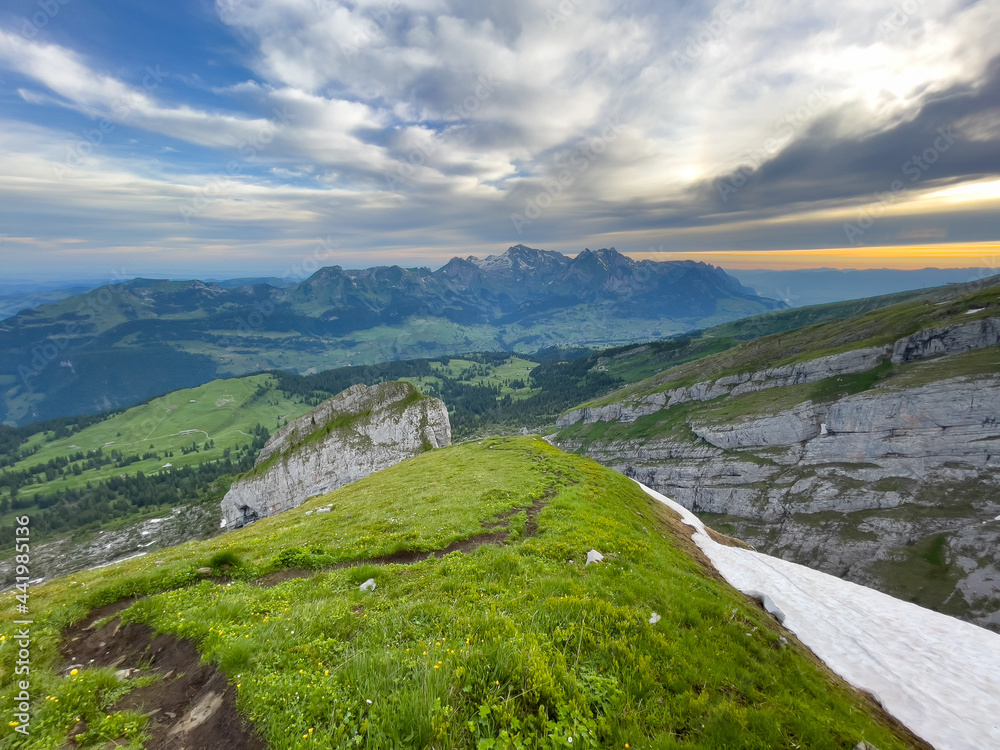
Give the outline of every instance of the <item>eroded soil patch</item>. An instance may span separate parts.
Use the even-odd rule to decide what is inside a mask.
[[[150,627],[140,624],[122,624],[118,616],[101,627],[94,627],[98,622],[130,605],[132,601],[126,600],[92,612],[90,616],[67,632],[62,651],[67,671],[73,668],[108,667],[120,670],[119,676],[125,680],[148,675],[156,675],[161,678],[155,683],[141,687],[124,696],[111,711],[133,710],[150,716],[147,730],[151,738],[144,746],[149,750],[266,750],[266,746],[253,727],[244,722],[236,709],[234,688],[228,684],[225,675],[214,666],[203,664],[195,645],[171,635],[157,635]],[[72,734],[84,731],[84,726]],[[70,747],[76,747],[71,737]]]

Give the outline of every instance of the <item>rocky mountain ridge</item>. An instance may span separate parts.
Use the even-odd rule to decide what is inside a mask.
[[[0,421],[16,424],[118,408],[167,391],[200,385],[216,377],[273,369],[304,373],[342,366],[481,351],[535,351],[550,346],[603,346],[659,338],[786,307],[784,303],[763,298],[715,266],[692,261],[636,261],[611,249],[585,250],[574,257],[517,245],[498,256],[454,258],[440,269],[387,266],[349,270],[336,265],[320,268],[302,282],[280,288],[266,283],[234,287],[199,281],[130,280],[19,313],[0,324],[0,406]]]
[[[573,410],[560,419],[557,445],[585,453],[657,489],[695,512],[718,515],[709,522],[769,552],[1000,630],[1000,343],[1000,318],[989,317],[965,323],[923,329],[886,345],[863,347],[773,368],[730,375]],[[851,383],[870,377],[867,387],[829,399],[809,396],[838,379]],[[735,409],[756,398],[755,408]]]
[[[451,445],[451,431],[447,408],[440,400],[423,396],[411,384],[397,381],[371,386],[355,385],[323,403],[311,412],[289,423],[270,438],[256,460],[254,470],[234,481],[221,504],[223,526],[230,530],[298,506],[309,498],[330,491],[430,449]]]

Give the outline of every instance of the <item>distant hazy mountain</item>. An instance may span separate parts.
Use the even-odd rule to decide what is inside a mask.
[[[482,350],[532,351],[551,346],[598,346],[659,338],[784,307],[784,303],[762,298],[717,267],[697,262],[637,262],[611,249],[583,252],[574,258],[517,245],[500,256],[455,258],[438,270],[392,267],[346,270],[336,266],[321,269],[307,280],[283,289],[264,283],[230,288],[214,283],[136,279],[23,312],[0,323],[0,420],[20,424],[46,418],[112,409],[169,390],[197,385],[218,376],[270,369],[306,372],[338,366]]]
[[[297,281],[279,277],[247,277],[245,278],[240,278],[220,280],[206,280],[206,283],[214,283],[225,289],[229,289],[238,288],[244,286],[254,286],[263,284],[279,288],[284,288],[296,285]]]
[[[83,294],[100,284],[92,285],[78,285],[65,288],[49,289],[33,289],[29,291],[16,289],[8,290],[0,289],[0,320],[8,318],[23,310],[30,309],[45,304],[57,302],[68,297]]]
[[[781,300],[793,307],[797,307],[871,297],[903,291],[933,287],[951,283],[962,283],[978,280],[1000,273],[1000,269],[980,268],[900,270],[892,269],[857,270],[821,269],[776,271],[770,270],[730,270],[726,272],[762,296]]]

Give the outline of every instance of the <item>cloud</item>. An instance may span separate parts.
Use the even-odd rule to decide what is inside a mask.
[[[791,5],[773,0],[722,0],[712,3],[666,3],[661,0],[355,0],[215,0],[218,22],[240,41],[249,73],[217,85],[193,85],[198,71],[165,69],[120,59],[87,57],[70,47],[0,29],[0,66],[16,73],[11,92],[22,104],[0,144],[0,191],[28,211],[40,213],[42,196],[54,189],[63,207],[53,233],[113,223],[126,246],[146,246],[177,233],[178,205],[204,204],[183,228],[210,239],[311,237],[333,226],[361,248],[388,247],[411,256],[415,248],[442,247],[441,254],[521,240],[568,248],[617,242],[642,250],[671,239],[697,246],[842,244],[841,223],[899,176],[908,159],[932,146],[940,128],[953,128],[957,142],[888,210],[879,230],[887,235],[955,236],[953,222],[995,236],[998,221],[986,216],[992,189],[973,187],[1000,174],[1000,68],[1000,5],[955,0],[911,0],[892,6],[854,0],[834,4],[812,0]],[[73,144],[102,117],[123,129],[122,138],[88,149],[71,181],[53,179]],[[77,130],[63,130],[45,114],[61,110],[81,116]],[[723,196],[718,185],[742,167],[745,180]],[[917,204],[934,225],[913,224]]]

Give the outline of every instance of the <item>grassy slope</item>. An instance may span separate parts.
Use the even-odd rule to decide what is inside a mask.
[[[28,441],[27,448],[38,444],[40,451],[13,465],[12,470],[23,470],[59,456],[70,457],[80,451],[85,453],[102,447],[105,453],[116,449],[126,455],[171,451],[174,457],[140,461],[123,468],[106,466],[37,485],[26,486],[21,491],[22,497],[58,489],[74,489],[85,486],[88,481],[97,481],[122,474],[155,473],[167,462],[177,467],[194,465],[222,458],[225,450],[250,441],[249,431],[258,423],[273,431],[280,416],[290,420],[308,412],[311,407],[299,399],[288,399],[280,391],[271,391],[256,399],[257,387],[275,379],[267,374],[236,379],[216,380],[197,388],[175,391],[128,410],[63,439],[46,442],[44,434],[37,434]],[[189,447],[194,442],[200,446],[199,452],[183,455],[180,449]],[[213,449],[200,448],[210,439],[215,441]]]
[[[750,372],[859,348],[890,344],[921,329],[968,322],[997,315],[1000,305],[997,286],[993,285],[941,302],[934,302],[924,294],[920,299],[862,313],[857,316],[817,323],[757,338],[725,351],[667,369],[649,378],[585,405],[590,406],[612,403],[703,381],[710,381],[726,375]],[[784,312],[761,317],[777,320],[797,319]],[[814,308],[804,308],[790,313],[808,313]],[[753,319],[746,324],[751,325],[760,319]]]
[[[71,677],[58,676],[58,632],[92,608],[132,594],[149,594],[125,616],[192,640],[238,684],[240,709],[255,720],[273,749],[322,746],[508,748],[562,747],[711,748],[852,748],[862,737],[883,750],[910,746],[872,716],[870,704],[834,684],[796,645],[782,649],[772,620],[689,558],[672,535],[669,514],[626,479],[586,459],[561,453],[537,438],[476,441],[422,455],[279,516],[208,542],[192,543],[157,553],[162,565],[146,557],[51,583],[33,591],[32,741],[18,746],[15,733],[3,733],[0,747],[57,748],[80,716],[95,736],[141,738],[143,718],[109,710],[125,687],[108,670],[86,669]],[[535,536],[523,510],[509,519],[509,543],[404,566],[365,565],[329,570],[337,562],[360,561],[402,550],[432,550],[475,534],[498,515],[544,502]],[[194,569],[221,552],[240,561],[232,584],[198,580]],[[328,568],[314,578],[289,580],[267,589],[247,581],[287,566]],[[0,647],[1,694],[9,696],[14,652],[8,631]],[[585,552],[593,546],[607,554],[603,564],[584,567]],[[375,593],[361,593],[357,585],[371,576],[379,583]],[[323,505],[333,505],[329,514],[305,514]],[[647,621],[654,610],[664,618],[653,626]]]
[[[178,390],[139,405],[62,439],[47,441],[45,433],[36,433],[21,448],[40,447],[38,452],[13,465],[9,470],[24,470],[58,457],[68,457],[100,448],[107,452],[118,450],[127,455],[159,452],[161,459],[142,460],[122,468],[107,466],[21,488],[21,498],[52,491],[77,489],[91,482],[125,474],[131,476],[140,471],[148,475],[156,472],[168,461],[175,467],[192,466],[222,458],[225,449],[248,442],[248,432],[258,423],[273,432],[279,422],[297,418],[312,408],[299,397],[289,398],[277,388],[255,399],[258,386],[276,380],[267,374],[217,380],[195,388]],[[435,361],[430,365],[456,379],[470,367],[486,373],[470,377],[468,381],[501,388],[500,396],[509,395],[516,399],[525,398],[538,391],[530,388],[514,389],[506,386],[505,381],[520,379],[527,382],[529,372],[537,363],[515,356],[496,366],[455,358],[446,365]],[[437,378],[401,378],[424,390]],[[180,449],[189,447],[193,441],[199,444],[200,452],[183,455]],[[214,448],[203,448],[208,439],[214,440]],[[174,457],[162,458],[165,451],[173,451]]]

